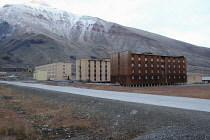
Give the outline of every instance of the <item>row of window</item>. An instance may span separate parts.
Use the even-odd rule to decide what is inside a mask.
[[[94,65],[96,65],[96,62],[94,60]],[[107,62],[105,62],[104,65],[107,65]],[[90,62],[88,62],[88,65],[90,65]],[[101,66],[103,63],[100,63]]]
[[[152,79],[153,80],[158,79],[159,81],[160,77],[161,76],[155,76],[157,77],[153,76],[143,76],[145,77],[141,76],[136,77],[139,79],[137,80],[141,80],[142,79],[147,80]],[[186,76],[168,76],[168,79],[178,79],[176,78],[181,79],[181,77],[183,77],[184,80],[186,77]],[[135,80],[135,77],[133,76],[130,78],[133,80]]]
[[[174,69],[173,73],[177,73],[181,73],[180,69],[178,72],[176,72]],[[168,70],[168,73],[172,73],[171,70]],[[157,70],[157,73],[160,73],[160,71],[161,70]],[[135,72],[133,69],[132,71],[133,75]],[[141,73],[141,70],[138,70],[138,73]],[[148,73],[148,70],[145,70],[145,73]],[[154,73],[154,70],[151,70],[151,73]],[[161,71],[164,75],[165,71]],[[182,72],[185,73],[185,71]]]
[[[94,70],[96,70],[96,67],[94,67]],[[107,67],[105,67],[105,70],[107,70]],[[92,68],[88,67],[89,70]],[[102,67],[99,68],[102,69]]]
[[[165,66],[166,65],[162,65],[161,64],[161,68],[164,68]],[[132,62],[131,67],[134,67],[134,64]],[[149,65],[152,67],[154,67],[154,64]],[[138,64],[138,67],[141,67],[141,64]],[[145,64],[145,67],[148,67],[148,64]],[[168,68],[171,68],[171,65],[168,65]],[[178,65],[178,68],[181,68],[181,65]],[[174,68],[176,68],[176,65],[173,65]],[[157,65],[158,68],[160,65],[158,64]],[[182,67],[185,68],[184,64]]]
[[[165,59],[156,59],[158,63],[160,60],[161,62],[165,62]],[[141,61],[141,59],[142,58],[138,57],[138,61]],[[153,57],[152,59],[151,57],[150,61],[154,61]],[[134,60],[134,57],[131,57],[131,60]],[[148,61],[148,58],[145,58],[145,61]],[[174,59],[173,58],[173,62],[176,62],[176,60]],[[171,62],[170,58],[169,60],[168,58],[168,62]],[[177,61],[179,64],[181,61],[180,60]],[[184,64],[185,62],[185,60],[182,61]]]

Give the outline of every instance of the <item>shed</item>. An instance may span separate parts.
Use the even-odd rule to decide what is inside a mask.
[[[198,84],[202,83],[202,76],[200,75],[195,75],[191,74],[193,75],[187,75],[187,83],[190,84]]]
[[[202,77],[202,83],[206,84],[210,84],[210,77]]]

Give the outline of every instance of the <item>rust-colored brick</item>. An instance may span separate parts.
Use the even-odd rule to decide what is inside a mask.
[[[125,51],[127,52],[123,52],[112,54],[111,59],[111,82],[114,83],[119,83],[122,85],[134,85],[165,84],[182,83],[186,83],[187,81],[186,70],[186,58],[183,56],[174,57],[170,56],[164,56],[154,55],[149,53],[139,54],[134,54],[129,51]]]

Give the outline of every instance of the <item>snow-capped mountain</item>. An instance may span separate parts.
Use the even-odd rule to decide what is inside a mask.
[[[210,67],[210,49],[193,45],[144,31],[124,26],[114,23],[105,21],[99,18],[87,16],[77,15],[50,7],[34,4],[8,4],[0,8],[0,60],[1,64],[10,63],[17,63],[29,65],[37,65],[60,61],[69,61],[74,63],[75,59],[86,58],[96,58],[109,57],[114,52],[130,50],[135,53],[150,52],[155,54],[176,56],[185,55],[189,65],[195,65],[205,67]]]
[[[111,23],[101,20],[97,18],[87,16],[75,15],[68,12],[49,7],[33,4],[19,4],[13,5],[7,4],[2,8],[0,9],[0,13],[5,13],[0,15],[0,19],[8,22],[14,26],[17,26],[26,30],[24,31],[30,33],[32,32],[40,34],[41,33],[45,34],[45,32],[49,32],[66,38],[71,39],[72,34],[72,30],[77,30],[79,29],[83,31],[81,34],[85,35],[85,31],[90,31],[97,23],[103,26],[103,31],[109,31],[110,27],[113,23]]]

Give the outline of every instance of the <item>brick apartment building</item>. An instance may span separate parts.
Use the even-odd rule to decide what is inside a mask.
[[[110,82],[110,59],[105,59],[97,60],[99,59],[94,60],[84,59],[79,59],[81,60],[76,60],[76,80],[86,81],[95,82]]]
[[[174,57],[172,56],[164,56],[154,55],[150,53],[138,54],[134,54],[130,52],[132,51],[125,51],[127,52],[123,52],[112,54],[111,57],[111,83],[118,83],[121,85],[153,85],[166,84],[185,83],[187,82],[186,69],[186,58],[183,56]]]
[[[41,77],[45,77],[44,76],[42,71],[47,71],[46,79],[49,80],[64,80],[71,79],[72,75],[71,74],[71,63],[57,62],[59,63],[55,63],[39,66],[35,67],[34,78],[35,79],[40,80],[36,78],[41,76],[38,75],[39,73],[42,74]]]

